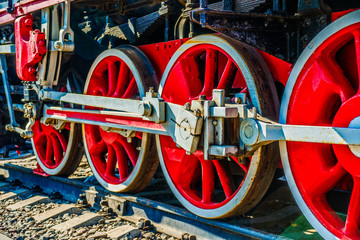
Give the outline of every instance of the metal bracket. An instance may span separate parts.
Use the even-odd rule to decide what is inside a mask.
[[[59,32],[59,40],[54,43],[54,48],[60,51],[73,51],[75,46],[74,45],[74,33],[70,26],[70,16],[71,0],[67,0],[63,3],[65,4],[64,8],[63,21],[63,27]]]
[[[126,140],[130,143],[132,142],[132,138],[136,136],[136,131],[126,129],[122,129],[114,128],[106,126],[100,126],[102,130],[106,131],[107,132],[113,132],[121,134],[124,137],[128,139]]]
[[[24,106],[24,117],[30,119],[25,127],[25,129],[20,128],[11,124],[7,124],[4,128],[8,131],[13,131],[19,133],[22,138],[32,138],[34,134],[33,133],[31,129],[35,123],[36,113],[36,109],[35,105],[32,104],[34,103],[25,103]]]
[[[143,97],[142,102],[139,103],[138,108],[138,113],[142,116],[144,120],[152,121],[156,123],[161,123],[165,121],[165,103],[163,99],[157,97],[157,93],[154,92],[152,87],[149,91],[148,93],[147,91],[145,97]]]
[[[225,119],[231,119],[237,120],[239,116],[239,111],[238,107],[234,106],[226,106],[225,101],[225,91],[220,89],[214,89],[213,92],[213,97],[212,101],[204,101],[204,131],[203,135],[204,143],[203,149],[204,153],[204,159],[208,160],[212,159],[216,157],[220,157],[237,156],[239,150],[238,146],[232,145],[228,145],[225,140],[226,136],[225,127]]]
[[[12,101],[10,87],[8,80],[7,69],[7,67],[5,55],[1,54],[0,57],[0,71],[2,78],[9,113],[10,123],[5,126],[5,130],[9,131],[13,131],[19,133],[21,137],[26,138],[31,138],[33,135],[33,131],[32,133],[31,129],[35,122],[36,112],[35,106],[31,103],[28,103],[24,104],[23,110],[24,114],[24,117],[29,119],[29,120],[25,128],[26,129],[21,129],[16,121]]]

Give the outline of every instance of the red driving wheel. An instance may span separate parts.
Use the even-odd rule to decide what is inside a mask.
[[[34,135],[31,141],[38,164],[45,173],[51,175],[56,175],[69,176],[75,171],[79,164],[83,155],[83,151],[79,143],[81,139],[81,130],[80,126],[74,123],[66,123],[65,126],[58,129],[50,125],[43,124],[40,120],[36,120],[32,128]],[[63,77],[69,87],[71,82],[77,81],[73,78],[70,79],[68,75],[70,72]],[[65,91],[74,92],[67,87],[63,87],[61,91]]]
[[[211,160],[204,160],[203,153],[198,151],[191,155],[187,155],[183,149],[177,147],[175,143],[169,136],[158,136],[157,140],[160,162],[166,179],[175,195],[184,206],[197,215],[207,218],[216,218],[232,216],[250,210],[263,196],[271,182],[276,166],[276,151],[274,146],[268,146],[261,149],[251,158],[240,162],[235,158]],[[206,99],[211,99],[213,89],[225,89],[228,97],[233,98],[235,93],[245,92],[262,114],[272,117],[276,116],[278,104],[274,87],[267,69],[261,58],[253,48],[230,39],[215,35],[203,35],[189,40],[177,50],[168,65],[163,76],[159,93],[164,100],[182,105],[194,99],[198,99],[200,95],[205,95]],[[259,90],[259,82],[268,87],[261,92]],[[255,71],[247,66],[259,66]]]
[[[359,93],[360,69],[360,11],[350,14],[333,23],[323,30],[308,46],[295,65],[286,87],[281,109],[280,121],[284,123],[299,125],[311,125],[360,128],[360,97]],[[359,147],[338,145],[288,142],[281,144],[282,159],[286,176],[295,199],[309,221],[320,234],[326,239],[338,238],[345,239],[360,239],[360,151]]]
[[[158,163],[153,150],[149,149],[154,140],[150,134],[136,132],[131,138],[116,132],[109,132],[100,126],[83,124],[83,136],[85,144],[85,149],[90,166],[95,176],[102,186],[111,191],[120,192],[139,191],[145,187],[151,179],[157,167]],[[128,46],[117,49],[113,49],[105,51],[96,59],[90,70],[85,87],[85,94],[110,97],[140,99],[144,96],[145,91],[149,89],[149,79],[145,82],[144,77],[154,75],[150,70],[143,66],[151,67],[149,63],[144,63],[146,57],[135,47]],[[156,80],[154,79],[150,84],[154,84]]]

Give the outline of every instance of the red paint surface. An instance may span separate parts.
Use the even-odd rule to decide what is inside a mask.
[[[260,50],[257,50],[265,62],[268,68],[269,69],[274,80],[279,82],[284,86],[286,86],[287,81],[293,66],[289,63],[269,54]]]
[[[333,12],[331,16],[331,20],[332,22],[342,17],[347,14],[357,10],[359,9],[350,9],[348,10],[347,10],[339,12]]]
[[[153,67],[156,73],[158,81],[160,81],[163,73],[170,59],[175,52],[183,43],[187,41],[187,39],[179,39],[181,40],[177,40],[171,41],[145,45],[139,46],[139,49],[146,54],[152,64]]]
[[[203,153],[198,151],[191,155],[187,155],[183,149],[177,147],[175,143],[170,137],[160,136],[161,149],[166,168],[175,186],[182,196],[192,204],[200,208],[207,209],[213,209],[221,207],[230,201],[241,187],[248,170],[249,164],[238,164],[236,160],[231,161],[215,160],[204,160]],[[246,84],[242,75],[232,58],[220,48],[205,43],[193,47],[184,52],[177,62],[173,66],[163,90],[162,95],[165,101],[175,103],[182,105],[189,102],[193,99],[197,99],[200,95],[204,95],[210,100],[212,96],[212,90],[216,88],[226,89],[233,92],[247,92]],[[241,176],[233,174],[236,172]]]
[[[15,22],[15,33],[16,55],[16,69],[18,77],[22,80],[29,81],[36,81],[36,66],[41,60],[46,51],[45,34],[40,32],[38,29],[33,31],[32,24],[33,18],[30,14],[17,19]]]
[[[317,125],[322,126],[348,127],[351,121],[360,115],[359,75],[360,63],[360,24],[354,24],[336,33],[326,40],[320,46],[308,60],[299,75],[289,102],[287,118],[287,124]],[[360,239],[360,234],[359,230],[360,218],[360,159],[351,152],[348,146],[333,145],[327,144],[302,143],[288,142],[289,163],[300,192],[307,205],[316,217],[328,230],[341,239]],[[327,193],[333,189],[339,189],[346,190],[352,196],[349,203],[346,198],[337,200],[348,205],[347,215],[345,221],[341,218],[326,197]]]
[[[164,130],[164,129],[161,124],[157,124],[152,122],[147,121],[137,118],[126,117],[102,114],[86,113],[74,111],[65,111],[48,109],[46,114],[64,117],[68,118],[72,118],[86,120],[90,120],[96,122],[102,122],[118,124],[128,126],[136,126],[150,129],[159,130]]]

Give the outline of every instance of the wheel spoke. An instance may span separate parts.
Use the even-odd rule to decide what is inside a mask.
[[[206,203],[212,202],[214,194],[215,182],[214,165],[212,162],[212,161],[203,160],[201,161],[202,173],[202,201]]]
[[[53,162],[53,149],[52,142],[50,137],[47,137],[46,153],[46,158],[45,160],[47,164],[51,165]]]
[[[104,141],[103,140],[99,141],[101,142],[95,143],[90,147],[89,152],[91,155],[96,156],[103,156],[106,152],[107,147]]]
[[[236,188],[228,163],[222,161],[225,161],[223,160],[213,160],[215,167],[221,183],[222,187],[227,198],[229,197],[235,192]]]
[[[130,81],[129,85],[128,85],[126,90],[124,94],[123,94],[121,98],[131,98],[133,96],[137,89],[137,84],[135,78],[133,77]]]
[[[43,133],[35,134],[34,132],[34,143],[36,147],[42,147],[45,143],[46,145],[46,135]]]
[[[343,103],[354,95],[355,91],[350,83],[343,73],[341,69],[332,57],[328,56],[327,58],[323,57],[318,57],[310,67],[300,76],[301,82],[297,88],[296,94],[292,99],[292,103],[293,107],[289,108],[289,112],[288,117],[292,124],[313,125],[324,126],[332,124],[333,119],[341,105]],[[324,111],[324,106],[327,106],[327,111]],[[309,109],[310,107],[311,111],[305,111],[305,109]]]
[[[180,79],[177,84],[181,84],[181,87],[177,88],[179,90],[184,89],[186,92],[185,96],[189,97],[189,99],[193,98],[198,96],[201,91],[203,87],[202,85],[203,85],[200,79],[200,75],[198,67],[198,63],[193,55],[187,57],[183,60],[179,62],[181,72],[176,72],[176,74],[178,74],[179,79]]]
[[[115,91],[117,84],[118,74],[118,70],[116,64],[117,63],[113,61],[109,61],[108,64],[108,79],[109,85],[108,89],[107,96],[112,96]]]
[[[136,132],[135,137],[141,140],[142,140],[143,135],[142,132]]]
[[[121,181],[122,179],[126,179],[128,176],[128,159],[127,154],[123,147],[119,142],[115,142],[113,145],[114,148],[116,152],[117,159],[119,172],[120,177]]]
[[[328,88],[329,87],[340,96],[340,97],[343,103],[344,102],[355,94],[355,92],[349,80],[344,75],[342,70],[338,64],[336,63],[334,58],[332,57],[326,56],[328,57],[321,57],[317,59],[316,63],[318,67],[316,70],[319,77],[328,84]]]
[[[121,97],[124,93],[128,83],[129,79],[129,69],[127,65],[123,62],[121,62],[117,84],[116,89],[113,95],[115,97]]]
[[[345,234],[355,238],[359,238],[360,236],[359,228],[360,224],[360,178],[358,177],[354,177],[353,180],[354,180],[354,184],[352,192],[346,220],[345,227]]]
[[[41,126],[40,121],[35,121],[35,123],[32,128],[33,133],[34,131],[34,136],[37,136],[43,133],[41,130]]]
[[[127,140],[123,137],[119,136],[118,138],[118,142],[119,141],[126,152],[133,166],[135,166],[138,158],[138,152],[137,152],[135,144],[127,142]]]
[[[200,94],[201,95],[205,95],[208,97],[212,95],[212,91],[214,88],[215,79],[217,70],[217,51],[212,49],[207,49],[206,54],[205,72],[204,81],[204,86]]]
[[[334,188],[335,185],[339,183],[341,179],[345,176],[347,172],[344,169],[338,162],[335,166],[328,170],[319,172],[316,178],[316,181],[312,181],[311,185],[309,185],[307,190],[309,194],[313,198],[317,198],[321,197],[333,188]]]
[[[235,76],[237,71],[237,69],[235,65],[230,58],[227,62],[225,68],[221,77],[219,81],[218,87],[216,88],[221,89],[225,89],[232,86],[230,84],[231,82]]]
[[[95,82],[97,84],[94,84],[90,85],[87,91],[87,94],[93,95],[97,95],[106,96],[106,95],[108,91],[108,81],[105,77],[103,73],[101,76],[101,77],[94,76],[94,75],[91,77],[91,81]]]
[[[52,143],[53,150],[54,152],[55,164],[60,163],[60,162],[63,157],[63,152],[60,145],[59,141],[57,137],[53,135],[50,135],[50,136]]]
[[[239,164],[239,165],[246,175],[248,172],[249,168],[249,164]]]
[[[231,158],[232,160],[236,162],[237,165],[243,170],[245,174],[247,173],[249,169],[249,164],[250,166],[249,162],[245,163],[241,163],[236,159],[238,158],[232,157]],[[246,161],[250,161],[250,159],[248,158],[246,158]]]
[[[191,155],[183,154],[182,156],[181,154],[181,159],[179,164],[177,167],[178,171],[175,171],[177,175],[175,177],[176,180],[183,189],[190,189],[192,185],[197,179],[199,171],[198,171],[200,166],[200,162],[195,156]]]
[[[354,32],[353,32],[355,44],[356,56],[357,67],[358,75],[359,86],[358,93],[360,92],[360,31],[358,30]]]
[[[115,176],[115,172],[116,162],[117,158],[116,153],[114,149],[111,145],[107,145],[108,152],[106,164],[105,168],[105,176],[109,177],[113,177]]]
[[[55,134],[61,146],[63,151],[66,151],[68,142],[65,136],[61,133],[54,129],[53,133]]]

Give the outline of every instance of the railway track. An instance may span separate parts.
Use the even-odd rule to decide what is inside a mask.
[[[172,194],[161,175],[157,174],[148,187],[142,192],[134,195],[116,194],[105,190],[97,184],[84,158],[76,172],[68,178],[64,178],[55,176],[47,177],[32,173],[37,164],[35,158],[31,156],[25,158],[0,160],[0,175],[2,179],[0,183],[0,213],[1,218],[0,239],[55,239],[100,239],[235,239],[281,239],[304,238],[315,239],[320,237],[304,219],[300,211],[292,199],[289,190],[283,181],[275,181],[263,201],[252,211],[248,215],[224,220],[208,220],[195,216],[182,207]]]

